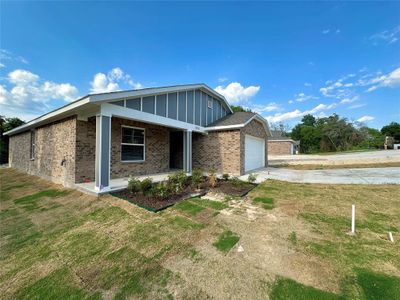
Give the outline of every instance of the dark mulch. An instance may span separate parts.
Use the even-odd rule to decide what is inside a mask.
[[[248,193],[254,188],[258,185],[246,182],[241,182],[237,184],[233,184],[232,181],[227,180],[229,181],[219,181],[217,187],[213,188],[212,190],[220,192],[230,196],[241,197],[245,196]]]
[[[161,199],[150,196],[147,196],[140,193],[136,193],[134,194],[127,190],[124,190],[112,193],[111,194],[116,197],[121,198],[137,205],[150,211],[157,212],[171,206],[180,201],[190,198],[202,196],[206,194],[206,190],[202,189],[202,190],[197,191],[188,187],[181,193],[172,195],[166,199]]]
[[[254,184],[244,182],[234,183],[229,180],[227,181],[219,180],[216,188],[208,188],[206,183],[202,184],[202,188],[198,191],[189,185],[182,193],[172,195],[166,199],[161,199],[139,193],[132,193],[126,189],[116,192],[110,193],[114,196],[128,201],[150,211],[157,212],[171,206],[180,201],[191,198],[205,195],[209,191],[223,193],[230,196],[241,197],[245,195],[254,188],[257,186]]]

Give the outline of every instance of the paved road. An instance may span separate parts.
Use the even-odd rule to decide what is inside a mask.
[[[259,175],[257,177],[257,182],[261,182],[269,178],[279,180],[292,182],[307,183],[343,184],[400,184],[400,167],[380,168],[368,168],[346,169],[307,170],[297,170],[289,169],[268,167],[270,168],[264,168],[252,173]],[[247,180],[247,175],[243,175],[241,179]]]
[[[273,156],[272,155],[268,156],[269,165],[271,166],[279,164],[318,164],[329,165],[352,164],[362,163],[364,164],[373,163],[396,162],[400,162],[400,150],[383,150],[381,151],[361,152],[347,153],[343,153],[327,155],[295,155]]]

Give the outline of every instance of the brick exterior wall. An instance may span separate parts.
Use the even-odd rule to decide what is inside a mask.
[[[211,132],[207,135],[193,133],[193,168],[199,168],[205,171],[212,169],[216,170],[217,173],[228,173],[232,175],[237,176],[244,174],[245,148],[245,136],[246,134],[265,139],[265,165],[267,166],[268,157],[267,134],[263,126],[259,121],[254,120],[241,129],[226,131],[217,131]]]
[[[76,140],[76,158],[75,183],[81,183],[87,181],[95,181],[95,155],[96,133],[96,117],[92,117],[85,121],[77,121]]]
[[[245,135],[249,135],[263,139],[265,139],[265,166],[269,165],[268,164],[268,138],[267,133],[264,127],[260,121],[254,120],[248,124],[248,125],[241,129],[241,150],[242,148],[241,155],[241,174],[245,174]]]
[[[292,154],[291,152],[291,148],[292,142],[288,141],[276,141],[270,140],[268,143],[268,150],[271,155],[288,155]]]
[[[212,169],[219,173],[228,173],[234,175],[240,175],[241,166],[240,155],[241,148],[240,137],[240,130],[234,130],[230,131],[217,131],[204,135],[197,133],[193,133],[192,144],[193,149],[192,156],[192,164],[193,168],[198,168],[208,172],[211,168]]]
[[[76,134],[76,118],[72,117],[40,127],[35,130],[35,140],[36,148],[34,161],[30,159],[31,142],[30,141],[31,135],[30,130],[16,135],[10,136],[9,153],[9,163],[10,167],[20,170],[29,174],[36,175],[52,181],[58,183],[69,186],[75,181],[75,150],[76,142],[75,138]]]
[[[90,118],[86,121],[79,121],[75,116],[34,129],[36,133],[36,153],[34,161],[30,159],[30,131],[11,136],[10,141],[9,161],[10,167],[60,183],[66,186],[86,181],[94,181],[95,171],[95,142],[96,124],[95,117]],[[169,171],[170,155],[170,130],[165,127],[117,118],[113,117],[111,129],[111,178],[117,178],[165,172]],[[244,173],[244,143],[246,134],[267,139],[267,135],[264,128],[260,122],[254,120],[242,129],[235,130],[211,132],[205,135],[193,132],[193,168],[199,168],[205,171],[214,169],[219,173],[227,173],[237,176]],[[145,162],[121,162],[121,125],[145,128]],[[267,146],[266,148],[266,165],[267,163]]]
[[[111,154],[111,178],[118,178],[132,176],[151,174],[166,172],[169,170],[169,133],[170,133],[169,129],[165,127],[112,117],[111,141],[112,145]],[[145,162],[121,162],[121,126],[123,125],[144,128],[145,130]]]

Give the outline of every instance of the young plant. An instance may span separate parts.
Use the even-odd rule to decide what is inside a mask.
[[[258,175],[252,173],[248,175],[248,182],[253,183],[257,180],[257,177]]]
[[[230,178],[229,174],[225,173],[222,175],[222,177],[225,181],[229,180],[229,176]]]
[[[170,196],[170,191],[166,183],[158,183],[153,186],[150,191],[152,195],[156,198],[158,198],[164,200]]]
[[[200,188],[201,183],[203,180],[203,172],[199,169],[193,169],[192,173],[191,182],[192,186],[193,186],[198,189]]]
[[[141,184],[139,180],[137,178],[130,176],[128,180],[128,184],[127,189],[132,193],[137,193],[141,188]]]
[[[214,169],[210,169],[212,170],[209,170],[208,179],[209,186],[213,188],[216,187],[217,183],[217,177]]]
[[[175,192],[173,193],[178,193],[182,192],[186,185],[187,181],[187,177],[185,172],[184,171],[180,171],[173,174],[168,177],[168,182],[167,184],[171,191]]]
[[[149,192],[152,187],[153,183],[151,178],[146,178],[140,182],[140,189],[143,194],[144,195],[145,195]]]

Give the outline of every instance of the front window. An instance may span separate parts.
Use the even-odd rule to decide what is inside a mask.
[[[210,100],[208,100],[208,108],[212,109],[212,101]]]
[[[32,160],[35,159],[35,132],[33,129],[31,132],[31,138],[30,136],[31,140],[30,140],[31,142],[30,153],[30,157]]]
[[[122,127],[121,150],[121,161],[145,161],[145,130],[140,128],[126,127]]]

